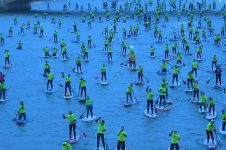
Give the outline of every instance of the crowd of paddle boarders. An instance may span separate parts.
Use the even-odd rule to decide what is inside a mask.
[[[103,42],[103,51],[107,53],[107,59],[109,62],[114,61],[113,54],[115,53],[112,46],[115,40],[115,34],[122,32],[121,49],[119,53],[126,60],[119,65],[126,65],[130,71],[137,73],[137,78],[135,83],[129,83],[124,95],[125,101],[123,104],[125,108],[129,108],[140,103],[135,95],[135,86],[142,86],[150,82],[145,71],[146,65],[137,63],[136,48],[125,39],[137,39],[141,33],[141,26],[144,26],[145,32],[152,31],[154,36],[153,42],[150,46],[148,57],[152,60],[162,61],[160,68],[155,74],[163,77],[157,93],[153,90],[151,85],[146,87],[146,98],[144,106],[144,114],[149,118],[155,118],[159,115],[159,111],[169,111],[173,108],[169,107],[177,101],[169,98],[174,94],[173,90],[181,86],[181,81],[186,87],[184,91],[190,96],[189,101],[199,104],[198,112],[206,115],[205,117],[208,121],[205,128],[206,137],[204,144],[209,148],[215,149],[220,142],[217,136],[217,130],[222,134],[226,134],[226,110],[223,108],[221,112],[222,124],[218,130],[215,123],[215,119],[218,115],[216,109],[216,98],[205,92],[205,87],[200,87],[199,82],[199,76],[201,71],[208,73],[212,76],[206,82],[208,85],[212,79],[216,79],[213,88],[220,92],[223,87],[222,78],[224,63],[219,61],[221,56],[215,55],[211,56],[212,58],[210,71],[200,68],[200,63],[205,59],[204,55],[203,44],[212,42],[217,48],[224,46],[226,23],[226,7],[225,3],[221,10],[216,10],[216,0],[215,0],[207,6],[206,1],[196,2],[179,0],[179,3],[175,0],[164,1],[156,0],[157,5],[153,15],[148,12],[148,8],[153,5],[154,1],[150,0],[144,3],[140,0],[125,1],[123,6],[116,0],[111,2],[103,1],[103,7],[107,11],[103,14],[98,16],[99,23],[113,19],[112,25],[106,25],[102,33],[105,38]],[[85,110],[79,118],[85,122],[90,122],[94,121],[97,123],[96,150],[105,150],[109,149],[105,135],[105,132],[110,132],[107,128],[105,119],[94,115],[95,113],[93,103],[95,98],[88,96],[88,91],[85,78],[82,76],[84,69],[82,65],[89,62],[89,49],[96,47],[91,35],[87,35],[87,43],[80,41],[80,36],[81,28],[74,22],[72,26],[75,40],[70,41],[81,45],[81,55],[74,60],[75,64],[71,72],[66,75],[61,71],[61,75],[64,80],[64,84],[58,83],[55,79],[54,73],[48,60],[50,58],[58,58],[61,51],[63,61],[69,61],[71,57],[68,52],[69,51],[66,40],[57,38],[60,33],[56,30],[61,28],[63,22],[59,17],[57,29],[53,32],[49,42],[56,43],[55,47],[51,48],[47,45],[43,46],[43,58],[45,58],[43,75],[47,80],[45,93],[50,94],[54,94],[54,83],[64,88],[64,99],[69,100],[76,96],[79,98],[79,102],[85,105]],[[82,137],[87,137],[87,135],[82,129],[77,126],[77,116],[70,110],[68,114],[63,114],[63,119],[67,119],[69,123],[69,137],[62,145],[62,150],[72,150],[72,144],[78,143]],[[170,20],[170,16],[173,11],[179,22],[183,16],[187,16],[187,29],[185,23],[181,24],[180,28],[172,28],[172,32],[168,35],[161,31],[167,24]],[[115,133],[117,143],[116,150],[126,150],[127,144],[126,140],[128,136],[125,125],[121,125],[119,131]],[[13,120],[19,125],[25,125],[26,121],[26,105],[22,100],[19,104],[18,112],[16,116]],[[108,86],[107,66],[104,62],[99,68],[98,76],[94,77],[103,86]],[[92,23],[96,17],[97,11],[97,7],[93,12],[91,4],[88,4],[89,13],[82,16],[81,21],[88,24],[88,28],[92,28]],[[0,100],[2,103],[7,101],[7,88],[5,79],[7,76],[0,72]],[[181,149],[179,144],[180,136],[179,131],[173,130],[169,135],[171,141],[170,150],[177,150]],[[35,14],[37,21],[33,26],[33,33],[42,38],[46,37],[46,31],[38,17],[39,14]],[[128,30],[125,26],[121,32],[117,29],[118,22],[122,22],[126,23],[127,19],[133,19],[138,18],[138,23],[130,26]],[[208,16],[208,12],[222,16],[222,24],[219,24],[220,30],[213,27],[213,21]],[[10,50],[5,48],[5,60],[4,69],[13,69]],[[154,42],[163,44],[164,54],[163,58],[159,59],[155,51],[155,46]],[[193,55],[190,48],[193,44],[197,49],[196,55],[191,64],[185,64],[183,59]],[[81,76],[78,91],[73,88],[73,83],[71,75],[73,72]],[[32,24],[28,19],[27,23],[22,23],[18,34],[21,35],[25,34]],[[15,36],[14,28],[10,25],[8,35],[9,38]],[[18,41],[16,49],[23,50],[23,39]],[[186,66],[190,66],[190,70],[186,70],[186,78],[181,74],[181,70]],[[3,33],[0,33],[0,44],[4,45],[6,41]],[[83,5],[76,4],[75,10],[83,12]],[[63,5],[64,12],[72,7],[70,3]],[[15,28],[20,21],[15,16],[13,21]],[[57,20],[56,16],[52,16],[51,23],[55,24]],[[45,13],[41,15],[44,20],[48,14]],[[195,18],[198,18],[198,24],[195,24]],[[170,11],[165,10],[169,4]],[[49,2],[46,8],[51,9]],[[125,12],[131,12],[126,15],[121,15]],[[170,40],[172,44],[172,53],[170,53],[171,49]],[[173,82],[168,81],[169,75]],[[159,25],[163,22],[163,26]],[[175,59],[175,64],[172,64]],[[80,136],[79,132],[83,133]]]

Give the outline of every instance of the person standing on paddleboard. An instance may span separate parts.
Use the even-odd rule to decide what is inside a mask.
[[[124,126],[121,126],[121,130],[117,133],[118,139],[117,146],[117,150],[125,150],[126,149],[125,145],[126,147],[125,143],[127,135],[127,133],[124,129]]]
[[[217,56],[215,54],[212,59],[212,71],[214,71],[214,66],[216,69],[217,65]]]
[[[140,65],[138,69],[138,82],[141,83],[143,82],[143,76],[144,70],[142,66]]]
[[[71,144],[67,141],[63,142],[62,146],[62,150],[72,150],[72,148]]]
[[[166,99],[168,99],[168,81],[167,83],[166,79],[163,78],[161,83],[161,87],[164,87],[166,90]]]
[[[162,73],[165,73],[166,75],[167,71],[167,61],[163,61],[163,63],[161,67],[162,71]]]
[[[223,122],[222,125],[222,129],[221,127],[222,131],[225,131],[226,121],[226,114],[225,110],[222,110],[222,114],[221,117]]]
[[[179,68],[176,66],[174,66],[173,69],[173,76],[172,85],[175,85],[174,82],[175,84],[174,80],[175,82],[175,78],[176,80],[176,84],[178,87],[178,80]]]
[[[19,120],[21,120],[23,118],[25,121],[26,119],[26,108],[22,100],[20,103],[18,112],[19,116]]]
[[[171,136],[171,141],[170,150],[179,150],[179,143],[180,137],[178,132],[177,131],[173,131],[168,135]]]
[[[99,118],[94,122],[96,122],[98,126],[97,137],[97,149],[95,150],[99,150],[99,143],[100,139],[101,139],[103,147],[104,150],[105,150],[105,142],[104,138],[105,140],[104,134],[106,130],[106,125],[104,120],[101,120],[101,117]]]
[[[47,82],[47,92],[49,89],[49,83],[51,87],[50,91],[51,90],[53,90],[53,81],[54,77],[53,73],[49,72],[47,76],[48,81]]]
[[[214,117],[215,109],[215,103],[212,97],[210,97],[208,98],[209,110],[209,115],[210,115],[212,110],[213,113],[212,113]]]
[[[85,80],[82,78],[80,78],[80,81],[79,88],[81,92],[81,98],[83,98],[83,92],[85,96],[86,99],[86,93],[87,95],[86,88],[86,80]]]
[[[76,139],[76,116],[71,112],[73,111],[69,111],[69,114],[65,116],[63,113],[63,118],[66,119],[66,118],[70,121],[69,126],[69,135],[71,141],[72,139],[72,131],[73,129],[74,139],[75,141]]]
[[[78,73],[80,71],[81,73],[81,58],[79,56],[76,61],[76,69]]]
[[[5,82],[0,82],[0,99],[1,99],[5,100],[6,98],[5,97],[6,89]]]
[[[127,104],[130,96],[130,100],[133,104],[132,92],[133,94],[133,84],[130,84],[130,86],[128,86],[126,94],[126,100],[127,100],[126,102]]]
[[[190,88],[190,84],[192,89],[193,87],[193,79],[194,81],[193,72],[191,71],[189,71],[187,79],[187,86],[189,90]]]
[[[193,99],[196,100],[194,99],[199,100],[199,84],[197,80],[194,80],[193,85]]]
[[[106,81],[106,71],[107,69],[104,63],[103,66],[101,68],[101,79],[102,83],[104,81]]]
[[[44,76],[46,77],[49,72],[50,74],[50,66],[46,60],[44,67]]]
[[[8,49],[6,50],[5,51],[5,67],[9,65],[10,65],[10,59],[9,61],[10,55],[10,53]]]
[[[87,119],[89,116],[89,112],[91,116],[92,119],[93,117],[93,100],[91,98],[90,99],[88,95],[86,102],[85,102],[87,113]]]
[[[72,95],[71,82],[71,78],[69,73],[65,78],[65,96],[69,96],[67,94],[67,89],[69,89],[70,97]]]
[[[149,88],[149,85],[146,89],[147,95],[147,112],[149,115],[149,110],[151,105],[151,113],[153,116],[154,111],[153,113],[153,99],[154,95],[152,91],[153,90]]]
[[[207,125],[206,131],[207,139],[207,144],[209,144],[210,138],[211,138],[213,145],[214,143],[214,141],[213,130],[216,134],[215,124],[214,126],[214,120],[211,120]]]
[[[160,97],[159,108],[161,108],[162,99],[163,100],[164,106],[165,109],[166,99],[166,88],[162,86],[161,86],[159,90],[160,94]]]
[[[194,73],[195,71],[195,76],[197,80],[197,75],[198,63],[195,59],[192,63],[192,72]]]
[[[220,66],[221,65],[217,65],[215,72],[216,76],[216,86],[222,86],[222,78],[221,80],[222,74],[222,70]],[[219,81],[219,85],[218,83]]]

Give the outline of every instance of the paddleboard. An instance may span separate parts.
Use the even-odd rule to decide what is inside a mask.
[[[44,91],[47,93],[48,94],[54,93],[54,89],[49,89]]]
[[[222,126],[219,127],[219,132],[224,135],[226,135],[226,130],[223,131],[222,128]]]
[[[157,56],[154,55],[152,56],[149,57],[151,58],[155,58]]]
[[[5,69],[13,67],[12,66],[12,64],[10,64],[3,66]]]
[[[172,58],[168,58],[166,59],[161,59],[161,61],[168,61]]]
[[[210,139],[209,143],[207,143],[207,139],[204,140],[204,145],[208,147],[208,149],[214,150],[217,146],[217,141],[215,139],[213,143],[211,139]]]
[[[64,99],[71,99],[73,97],[73,93],[71,96],[70,93],[66,93],[66,95],[64,95]]]
[[[135,85],[140,86],[144,85],[143,84],[143,82],[135,82]]]
[[[86,98],[82,97],[84,98],[80,98],[79,101],[79,103],[85,104],[86,100]]]
[[[152,118],[156,118],[157,116],[157,115],[154,111],[153,109],[153,113],[152,115],[150,109],[148,114],[146,109],[145,111],[144,109],[144,113],[147,117]]]
[[[104,86],[106,86],[108,83],[108,81],[100,81],[99,83]]]
[[[201,57],[201,59],[199,58],[194,59],[199,62],[203,60]]]
[[[191,102],[194,103],[198,104],[199,102],[200,101],[196,98],[191,98]]]
[[[101,146],[97,149],[100,150],[107,150],[109,149],[102,147],[104,146]],[[94,150],[98,150],[96,149],[98,148],[94,149]]]
[[[220,85],[214,85],[213,88],[216,89],[220,89],[224,86]]]
[[[7,101],[6,99],[0,99],[0,103],[3,103]]]
[[[82,74],[83,72],[84,71],[80,71],[74,70],[75,73]]]
[[[50,56],[42,56],[42,58],[50,58]]]
[[[208,112],[208,109],[203,109],[205,108],[199,109],[201,108],[198,109],[199,113],[204,113]]]
[[[135,71],[137,71],[137,68],[131,67],[130,68],[130,64],[128,62],[127,66],[130,70]]]
[[[66,58],[62,58],[62,61],[68,61],[70,59]]]
[[[183,66],[183,63],[179,64],[177,64],[174,66],[181,67]]]
[[[164,73],[166,72],[163,73],[162,71],[157,71],[157,74],[160,75],[167,75],[168,73],[169,72]]]
[[[166,99],[166,103],[169,105],[172,105],[173,103],[173,101],[169,99]]]
[[[172,109],[170,108],[166,108],[168,107],[164,108],[163,106],[158,107],[160,106],[156,106],[156,107],[158,110],[169,111]]]
[[[83,62],[90,62],[88,61],[90,60],[87,59],[83,60]]]
[[[191,88],[186,88],[185,91],[185,93],[193,92],[193,89]]]
[[[58,58],[58,56],[50,56],[53,58]]]
[[[21,120],[17,119],[15,120],[17,121],[15,121],[17,125],[24,125],[26,122],[26,120],[22,119]]]
[[[76,139],[70,139],[72,140],[67,139],[67,142],[68,140],[70,144],[75,144],[79,142],[77,141],[79,141],[81,136],[79,134],[78,136],[77,134]]]
[[[206,119],[210,120],[216,118],[217,116],[217,112],[215,111],[213,116],[212,111],[211,114],[207,113],[206,115]]]
[[[170,53],[172,54],[169,55],[176,57],[178,55],[176,54]]]
[[[185,55],[190,55],[191,57],[192,53],[182,53]]]
[[[87,122],[88,122],[92,121],[96,119],[96,116],[91,117],[90,115],[88,118],[86,117],[82,119],[82,121]]]
[[[170,85],[170,88],[176,87],[180,86],[180,82],[178,82],[178,85],[175,81],[173,85]]]

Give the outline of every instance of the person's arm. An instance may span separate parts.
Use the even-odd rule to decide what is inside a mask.
[[[67,115],[66,117],[63,113],[63,118],[66,119],[67,117]]]

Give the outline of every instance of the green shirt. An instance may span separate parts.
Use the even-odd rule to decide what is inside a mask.
[[[19,114],[25,113],[25,108],[27,108],[23,105],[20,105],[19,108]]]
[[[92,99],[88,99],[88,101],[87,99],[85,105],[92,105],[93,103]]]
[[[153,102],[153,96],[154,96],[152,91],[148,91],[147,94],[147,100],[150,101],[152,100]]]
[[[67,116],[66,114],[66,118],[71,122],[69,123],[75,123],[76,121],[76,116],[73,114],[69,114]]]
[[[106,72],[106,68],[107,70],[106,66],[102,66],[101,70],[102,72]]]
[[[54,76],[53,77],[53,73],[49,73],[47,76],[48,80],[53,80]]]
[[[171,136],[171,143],[176,144],[179,142],[180,137],[178,133],[173,132]]]
[[[103,125],[100,120],[97,122],[98,126],[98,133],[104,134],[103,133],[105,132],[106,128],[106,124],[104,123]]]
[[[119,131],[117,135],[118,135],[118,141],[125,141],[127,136],[127,135],[126,131]]]
[[[208,131],[212,131],[213,128],[215,128],[214,124],[211,122],[209,122],[206,129]]]

